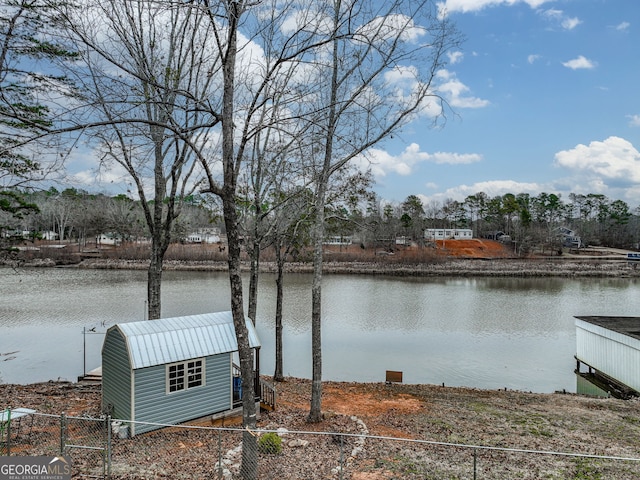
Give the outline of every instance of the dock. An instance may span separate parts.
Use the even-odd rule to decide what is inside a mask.
[[[102,380],[102,366],[100,366],[88,372],[83,375],[78,377],[78,382],[87,382],[100,383]]]

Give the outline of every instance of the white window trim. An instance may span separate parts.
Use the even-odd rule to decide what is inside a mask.
[[[167,395],[175,394],[180,392],[184,392],[188,390],[201,387],[206,385],[206,359],[202,357],[174,363],[165,365],[165,391]],[[182,365],[184,366],[184,388],[170,392],[170,376],[169,374],[171,366]],[[195,386],[189,387],[188,383],[188,364],[191,362],[197,362],[201,362],[201,383]]]

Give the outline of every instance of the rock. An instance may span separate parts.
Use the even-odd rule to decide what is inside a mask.
[[[295,439],[290,441],[287,445],[292,448],[303,448],[308,446],[309,442],[309,441],[302,439]]]

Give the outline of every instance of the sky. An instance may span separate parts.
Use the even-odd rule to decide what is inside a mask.
[[[640,2],[633,0],[447,0],[438,3],[466,38],[460,49],[450,53],[448,65],[440,73],[440,91],[452,105],[455,115],[448,115],[445,126],[434,130],[428,123],[414,124],[374,153],[375,190],[382,199],[401,203],[408,195],[417,195],[426,203],[463,199],[482,191],[491,197],[508,193],[557,193],[567,203],[569,194],[601,193],[612,200],[624,200],[632,210],[640,205],[640,27]]]
[[[432,118],[414,122],[400,133],[371,151],[369,155],[377,195],[385,202],[400,203],[410,195],[417,195],[427,205],[453,200],[462,202],[467,196],[482,192],[491,197],[508,193],[556,193],[567,203],[571,194],[603,194],[611,200],[624,200],[632,210],[640,206],[640,33],[640,3],[636,0],[434,0],[442,13],[455,23],[465,38],[460,49],[449,52],[447,65],[435,74],[438,90],[452,108],[444,125],[432,129]],[[94,171],[85,165],[96,159],[75,157],[74,179],[91,191],[99,190]]]

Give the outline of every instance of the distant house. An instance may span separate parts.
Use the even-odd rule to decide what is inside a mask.
[[[212,244],[215,243],[220,243],[221,241],[220,228],[208,228],[206,229],[202,229],[202,239],[204,243]]]
[[[206,244],[220,243],[221,241],[220,230],[217,228],[204,228],[206,229],[201,229],[188,235],[185,240],[188,243],[208,243]]]
[[[202,243],[202,235],[199,233],[192,233],[187,236],[186,241],[188,243]]]
[[[398,245],[410,246],[412,244],[412,240],[411,237],[403,236],[399,236],[395,238],[395,244]]]
[[[117,246],[122,243],[122,238],[119,234],[108,232],[110,233],[102,233],[96,237],[96,245],[104,245]]]
[[[573,248],[581,248],[584,246],[580,236],[574,231],[568,228],[564,227],[558,227],[555,231],[556,235],[560,238],[564,247]]]
[[[323,244],[326,245],[344,245],[344,246],[353,244],[351,236],[329,236],[324,239]]]
[[[444,229],[446,228],[438,229],[430,229],[425,229],[424,237],[426,240],[430,240],[463,239],[473,239],[473,233],[471,229]]]
[[[59,235],[54,231],[44,231],[46,232],[41,232],[42,239],[45,240],[51,241],[53,240],[57,240],[59,237]]]
[[[102,350],[102,409],[114,418],[131,422],[128,432],[131,436],[160,428],[143,422],[166,424],[175,424],[210,415],[232,410],[241,398],[241,387],[238,374],[234,374],[233,354],[237,351],[236,335],[231,312],[218,312],[198,315],[116,324],[107,330]],[[254,350],[256,386],[259,387],[259,354],[260,342],[252,322],[247,318],[246,325],[248,330],[250,347]]]

